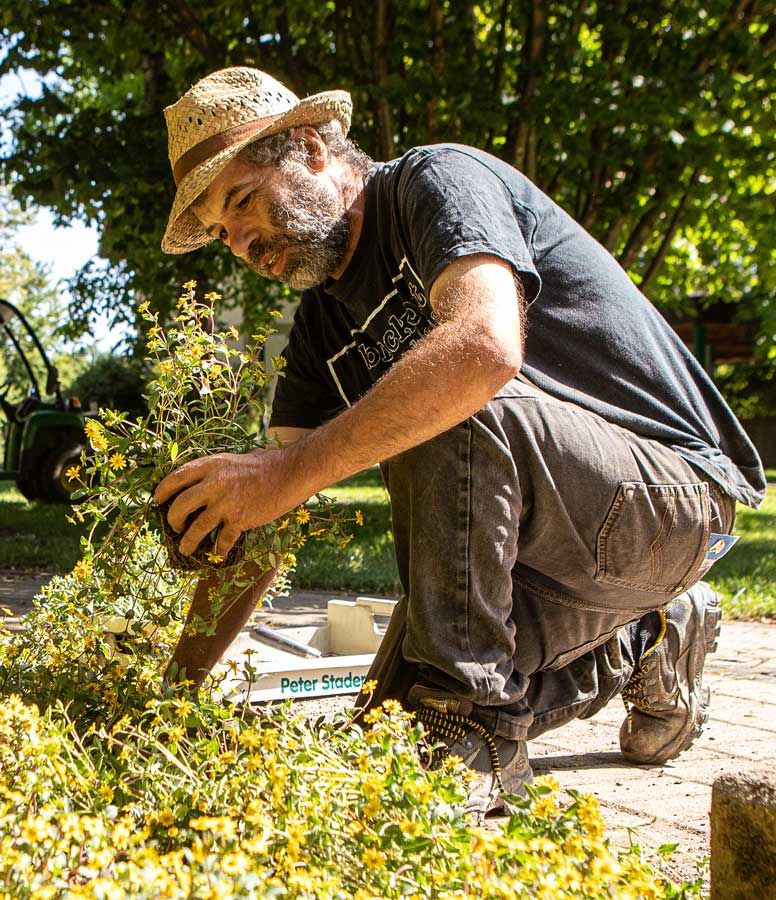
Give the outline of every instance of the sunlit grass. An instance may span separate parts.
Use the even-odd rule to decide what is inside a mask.
[[[732,550],[712,568],[706,580],[723,595],[723,609],[729,618],[776,618],[776,484],[770,483],[764,504],[758,512],[739,505],[734,533],[740,536],[740,540]]]
[[[12,482],[0,482],[0,569],[42,572],[65,572],[70,570],[80,557],[80,538],[84,530],[68,524],[66,520],[71,511],[69,505],[27,501]]]

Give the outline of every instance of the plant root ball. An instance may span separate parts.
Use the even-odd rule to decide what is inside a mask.
[[[210,535],[203,539],[194,554],[190,556],[184,554],[180,551],[179,542],[183,535],[198,515],[198,511],[193,512],[187,519],[183,531],[179,534],[169,524],[167,514],[175,497],[171,497],[157,508],[162,535],[171,566],[178,571],[213,570],[232,567],[243,561],[245,554],[245,533],[242,533],[224,559],[219,562],[213,560],[219,529],[215,529]]]

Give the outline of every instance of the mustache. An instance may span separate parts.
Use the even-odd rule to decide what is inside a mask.
[[[262,259],[265,255],[269,254],[273,255],[280,252],[290,246],[298,245],[303,242],[299,238],[289,237],[275,238],[270,241],[263,241],[256,239],[249,245],[248,252],[248,256],[251,264],[258,268],[262,268]]]

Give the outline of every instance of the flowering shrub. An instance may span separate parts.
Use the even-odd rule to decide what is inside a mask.
[[[178,326],[165,335],[153,318],[149,349],[157,355],[159,374],[150,391],[148,418],[137,423],[111,412],[89,425],[91,452],[78,472],[86,502],[73,513],[92,522],[91,536],[74,571],[47,584],[17,633],[0,630],[0,898],[92,897],[97,898],[396,898],[680,898],[698,894],[697,886],[674,886],[644,863],[637,850],[615,851],[607,843],[596,800],[575,793],[564,806],[550,783],[539,781],[528,800],[515,799],[511,817],[496,831],[475,826],[461,813],[467,778],[460,761],[449,759],[436,771],[425,770],[417,750],[422,728],[391,700],[356,722],[351,716],[312,726],[286,705],[256,711],[218,701],[212,679],[196,700],[182,687],[164,688],[160,674],[177,638],[190,595],[193,573],[172,568],[149,500],[152,486],[176,465],[205,451],[254,449],[261,441],[248,424],[260,415],[259,391],[268,378],[255,351],[231,347],[234,335],[213,335],[205,328],[209,307],[196,302],[191,284],[181,300]],[[290,565],[292,552],[310,534],[346,541],[341,522],[322,499],[245,538],[244,557],[265,566]],[[204,558],[200,565],[219,568],[221,560]],[[212,594],[214,607],[224,602],[225,591]],[[239,585],[239,565],[228,576]]]
[[[177,537],[166,522],[166,508],[156,510],[151,497],[156,486],[172,470],[190,460],[220,452],[245,453],[265,447],[268,439],[262,434],[263,398],[271,380],[282,373],[283,357],[275,358],[269,372],[262,361],[263,344],[273,328],[260,327],[247,347],[241,347],[237,328],[215,331],[213,305],[220,297],[213,292],[198,300],[194,281],[185,284],[171,328],[164,329],[145,301],[138,309],[149,325],[147,346],[156,377],[148,385],[148,415],[138,420],[121,411],[105,410],[85,424],[89,447],[80,466],[74,466],[65,474],[80,487],[74,496],[81,501],[72,518],[90,525],[82,559],[73,572],[86,596],[90,593],[89,581],[98,572],[101,591],[107,596],[106,611],[116,624],[122,618],[136,635],[147,635],[177,619],[197,577],[207,570],[222,574],[210,591],[211,615],[207,623],[200,618],[189,626],[203,631],[214,628],[216,620],[250,583],[244,564],[279,570],[272,589],[277,594],[285,589],[284,573],[295,564],[294,552],[310,537],[346,545],[350,539],[345,518],[335,513],[329,500],[321,495],[275,522],[245,533],[226,560],[215,553],[216,533],[203,543],[192,558],[178,551]],[[356,512],[354,522],[362,521],[360,512]]]
[[[575,795],[571,804],[561,808],[549,783],[539,783],[529,801],[516,801],[513,815],[499,831],[475,827],[460,814],[466,782],[455,760],[436,772],[422,769],[415,747],[421,730],[394,705],[373,713],[363,730],[345,720],[313,729],[286,705],[255,718],[205,702],[195,705],[183,696],[149,699],[133,712],[84,727],[60,701],[44,712],[13,694],[0,706],[0,881],[9,897],[33,898],[70,897],[124,898],[197,897],[350,898],[413,897],[530,898],[681,898],[696,890],[672,887],[645,866],[636,850],[617,853],[606,842],[599,810],[594,798]]]

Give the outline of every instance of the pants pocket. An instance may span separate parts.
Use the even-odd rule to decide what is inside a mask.
[[[707,483],[653,485],[640,482],[623,482],[619,486],[611,507],[597,537],[595,581],[643,591],[674,595],[682,592],[697,580],[705,555],[710,529],[709,487]]]

